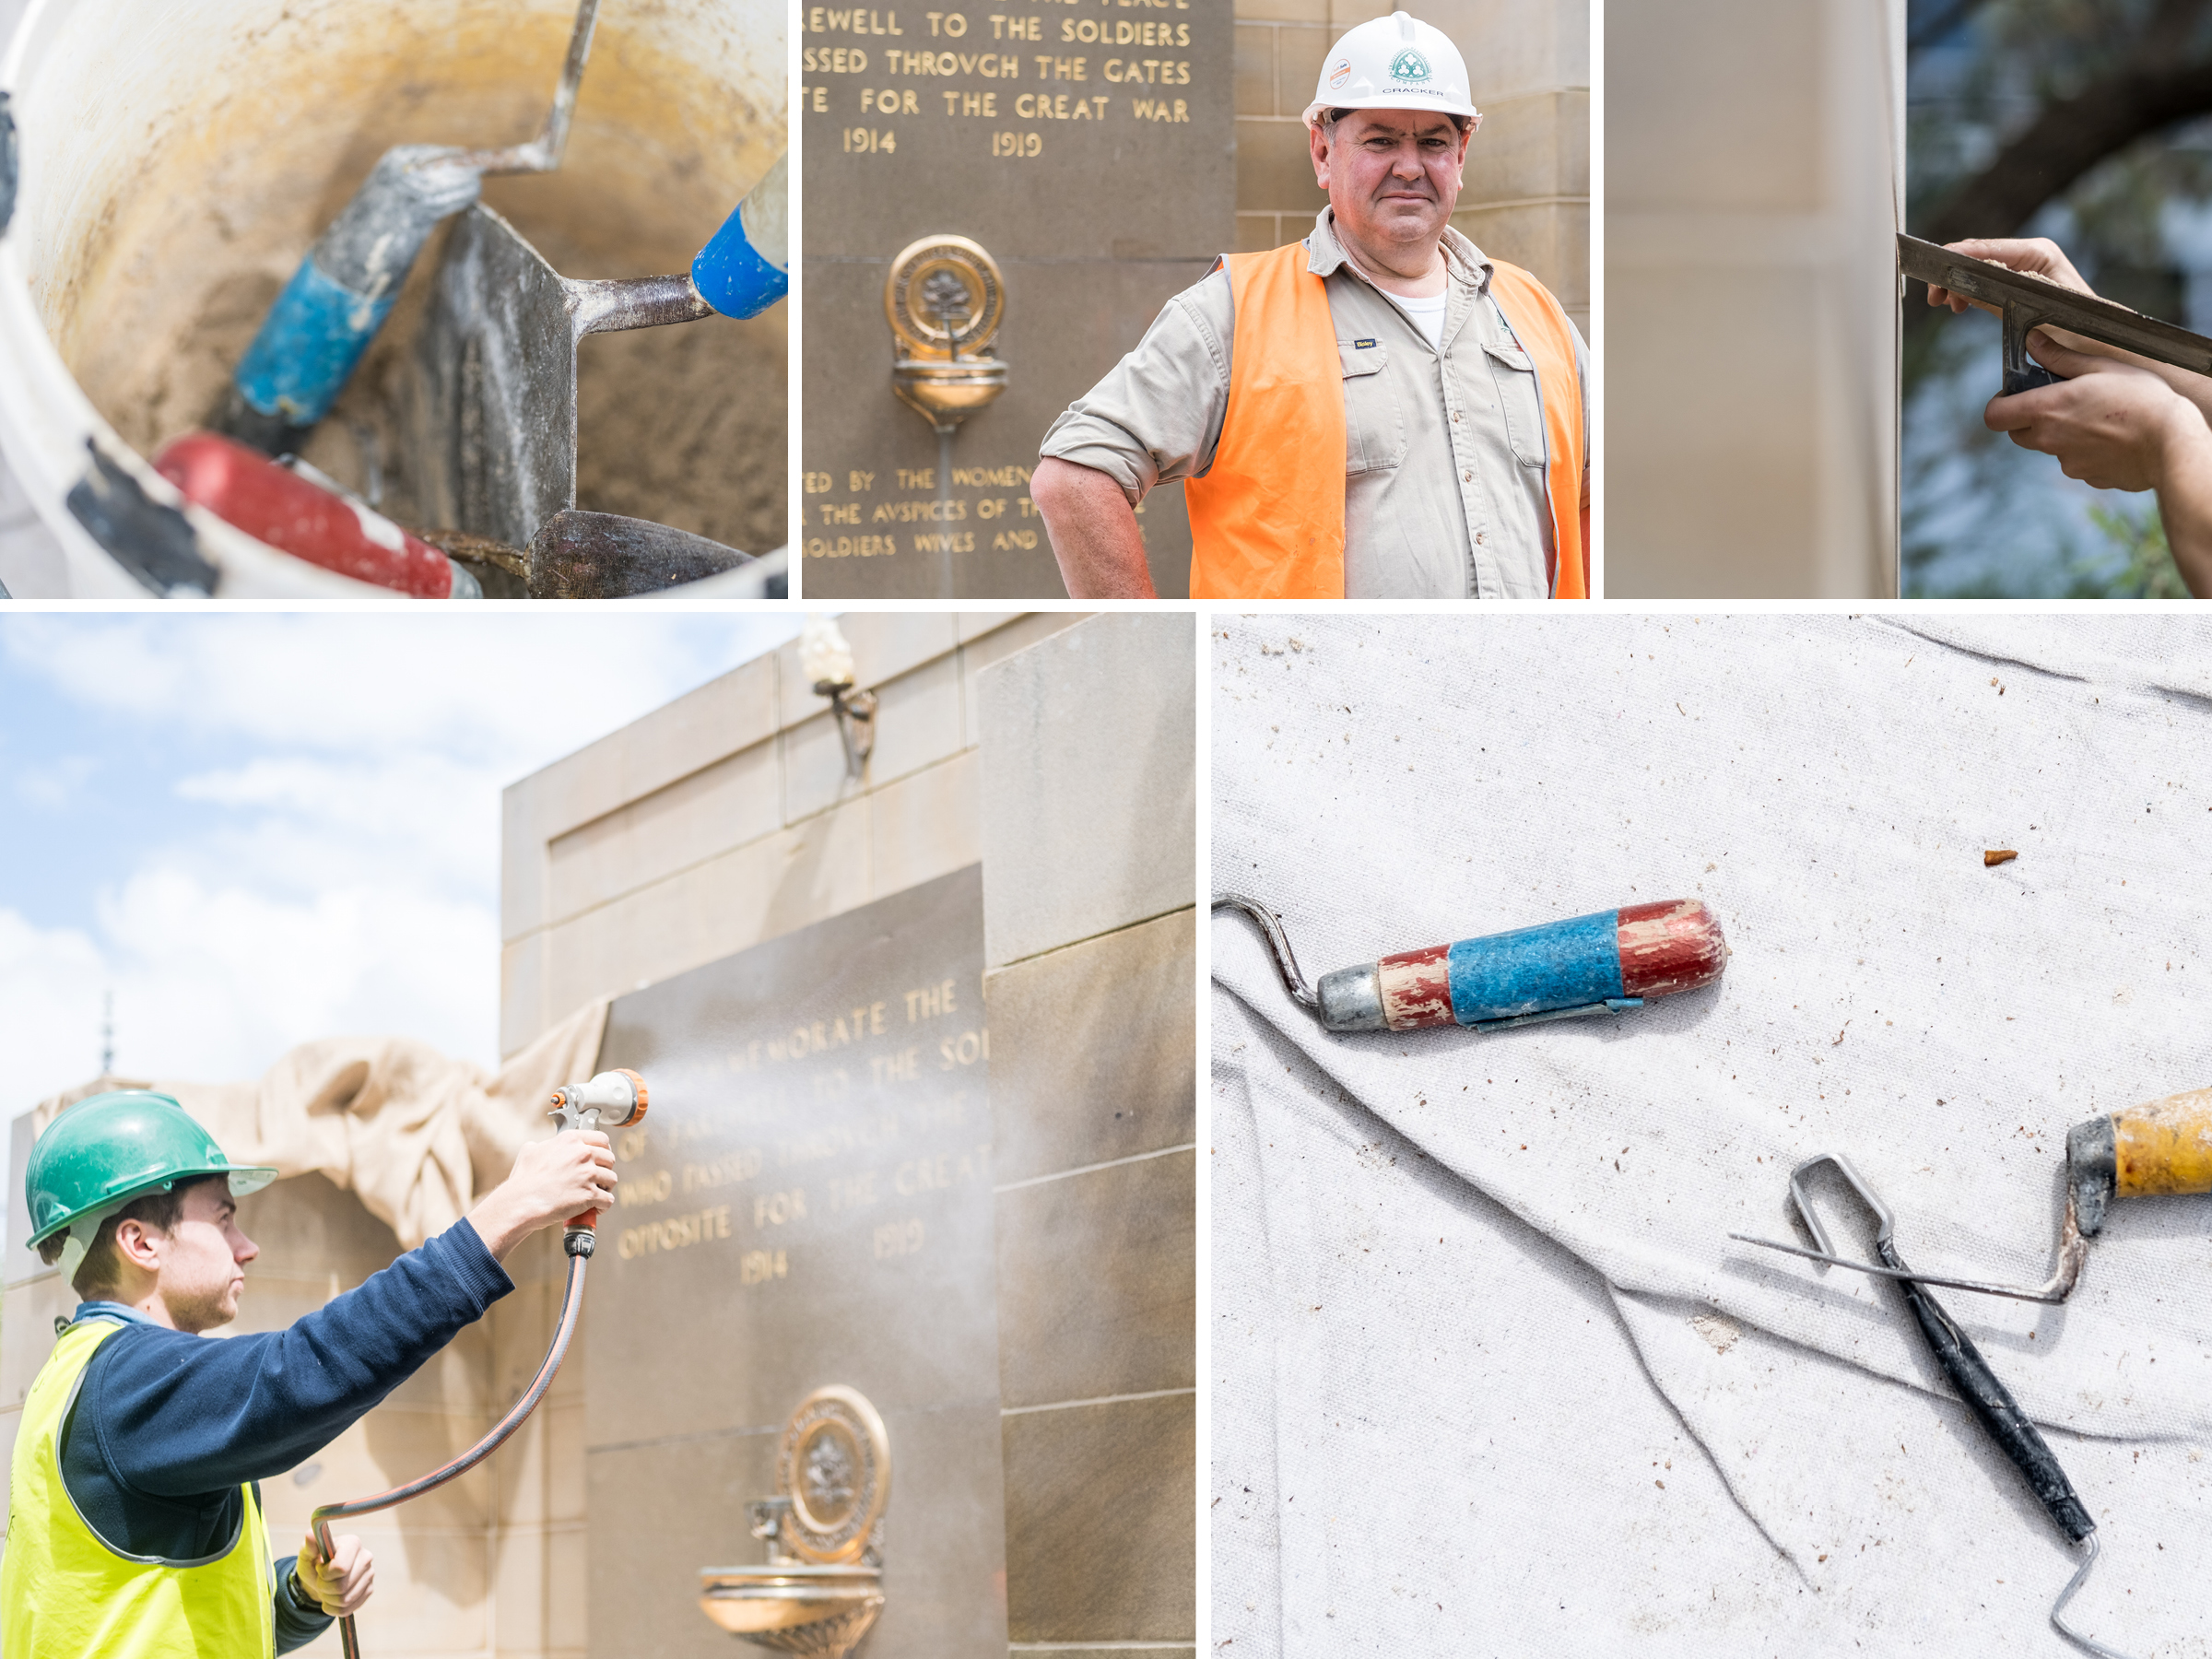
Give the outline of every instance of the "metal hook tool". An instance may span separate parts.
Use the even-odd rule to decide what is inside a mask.
[[[1241,910],[1259,924],[1288,994],[1331,1031],[1402,1030],[1455,1023],[1486,1032],[1549,1020],[1628,1011],[1653,998],[1700,987],[1719,977],[1729,953],[1715,917],[1697,900],[1648,903],[1401,953],[1326,974],[1313,985],[1299,968],[1278,913],[1248,895],[1217,891],[1211,908]]]
[[[2053,1606],[2051,1621],[2059,1633],[2100,1659],[2127,1658],[2066,1623],[2064,1612],[2099,1556],[2096,1528],[2050,1448],[1969,1337],[1924,1287],[1925,1282],[1908,1269],[1893,1242],[1894,1218],[1887,1205],[1842,1155],[1821,1153],[1797,1165],[1790,1174],[1790,1204],[1795,1216],[1821,1250],[1794,1253],[1897,1278],[1936,1359],[1983,1428],[2026,1479],[2030,1489],[2071,1545],[2086,1547],[2086,1557]],[[1822,1165],[1831,1166],[1877,1219],[1875,1249],[1884,1266],[1877,1269],[1836,1255],[1807,1194],[1806,1177]]]
[[[1893,1217],[1839,1155],[1824,1155],[1798,1166],[1790,1175],[1791,1203],[1818,1248],[1809,1250],[1791,1243],[1732,1232],[1730,1239],[1856,1271],[1912,1284],[1936,1286],[2043,1303],[2063,1303],[2075,1286],[2086,1258],[2087,1243],[2081,1220],[2082,1208],[2079,1180],[2069,1181],[2069,1195],[2063,1220],[2057,1259],[2052,1277],[2041,1286],[2014,1286],[1913,1272],[1893,1261]],[[1833,1162],[1877,1215],[1880,1224],[1875,1243],[1887,1267],[1837,1255],[1800,1186],[1803,1173],[1824,1160]]]
[[[1736,1233],[1731,1239],[1872,1275],[2054,1305],[2067,1300],[2086,1263],[2088,1240],[2101,1232],[2109,1206],[2119,1199],[2143,1195],[2212,1194],[2212,1089],[2199,1089],[2126,1109],[2072,1126],[2066,1136],[2066,1195],[2053,1276],[2041,1286],[2014,1286],[1888,1268],[1835,1255],[1807,1209],[1793,1175],[1793,1198],[1819,1248],[1811,1251],[1794,1244]]]
[[[1299,967],[1279,915],[1255,900],[1227,890],[1215,893],[1210,907],[1215,913],[1226,909],[1241,910],[1256,923],[1267,943],[1288,994],[1300,1006],[1314,1012],[1320,1008],[1313,989]]]

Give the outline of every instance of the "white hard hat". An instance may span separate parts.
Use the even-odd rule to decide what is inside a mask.
[[[1328,109],[1419,109],[1468,118],[1478,126],[1481,114],[1471,102],[1466,69],[1459,51],[1441,31],[1400,11],[1357,26],[1338,40],[1324,59],[1313,102],[1304,111],[1304,121],[1312,127]]]

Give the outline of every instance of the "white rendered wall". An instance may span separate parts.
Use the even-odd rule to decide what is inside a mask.
[[[1903,0],[1681,0],[1680,4],[1612,6],[1605,22],[1603,590],[1610,597],[1867,597],[1897,592],[1899,387],[1894,236],[1902,222]]]

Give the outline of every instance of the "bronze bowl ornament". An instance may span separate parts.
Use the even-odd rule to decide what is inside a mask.
[[[881,1549],[883,1517],[890,1485],[889,1448],[882,1419],[865,1397],[851,1388],[830,1385],[809,1394],[787,1422],[779,1446],[776,1495],[750,1505],[752,1535],[768,1542],[770,1559],[762,1565],[701,1569],[700,1606],[721,1628],[754,1644],[814,1659],[841,1659],[867,1634],[883,1606]]]
[[[991,352],[991,344],[1003,324],[1006,303],[1003,277],[995,260],[979,244],[966,237],[944,233],[916,240],[894,259],[883,293],[886,316],[894,336],[893,392],[943,436],[998,396],[1006,388],[1008,365]]]

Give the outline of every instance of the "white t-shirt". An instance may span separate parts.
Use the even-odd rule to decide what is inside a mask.
[[[1419,298],[1395,294],[1389,295],[1428,339],[1432,347],[1441,348],[1441,333],[1444,325],[1449,288],[1431,298]]]

